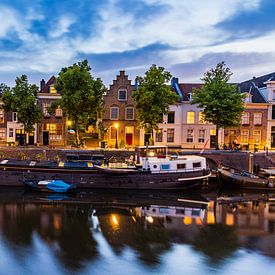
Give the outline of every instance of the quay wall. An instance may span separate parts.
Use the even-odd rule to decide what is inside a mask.
[[[107,158],[114,157],[118,160],[123,160],[135,155],[135,151],[131,150],[112,150],[108,149],[106,150],[102,149],[88,150],[66,149],[57,149],[39,148],[17,147],[13,148],[9,147],[4,147],[0,149],[0,158],[10,158],[19,159],[22,155],[26,157],[26,159],[36,160],[40,158],[41,159],[56,160],[57,157],[64,162],[66,160],[68,155],[86,155],[103,154]],[[208,162],[211,167],[215,167],[219,163],[243,170],[249,170],[249,159],[252,158],[252,164],[253,166],[257,165],[261,167],[270,167],[275,166],[275,162],[272,161],[275,159],[275,153],[270,153],[267,157],[265,153],[258,153],[252,154],[248,152],[234,151],[212,150],[206,150],[203,154],[208,160]],[[176,152],[180,155],[200,154],[200,151],[179,151],[171,150],[171,154]]]

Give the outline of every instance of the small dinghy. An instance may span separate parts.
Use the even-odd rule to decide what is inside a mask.
[[[74,184],[69,184],[65,182],[62,180],[44,180],[38,181],[25,179],[23,182],[26,188],[30,190],[42,192],[64,193],[71,192],[76,190],[76,185]]]

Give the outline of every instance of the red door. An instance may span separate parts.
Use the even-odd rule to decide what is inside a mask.
[[[130,147],[133,143],[133,134],[131,133],[126,133],[126,145],[130,145]]]

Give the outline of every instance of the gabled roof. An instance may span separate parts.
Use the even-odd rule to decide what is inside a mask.
[[[56,77],[54,76],[53,75],[41,89],[39,92],[40,93],[50,93],[49,88],[52,84],[53,86],[56,80]]]
[[[204,85],[201,83],[179,83],[179,87],[182,93],[183,97],[183,101],[190,101],[190,99],[188,95],[188,94],[192,93],[192,90],[196,88],[199,89]]]
[[[252,96],[252,103],[263,103],[267,102],[263,95],[262,94],[259,89],[262,88],[266,87],[266,82],[271,80],[275,80],[275,72],[268,74],[259,77],[255,77],[249,80],[242,82],[237,85],[243,93],[250,93]]]

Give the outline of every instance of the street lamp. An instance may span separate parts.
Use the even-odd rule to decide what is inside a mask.
[[[118,123],[115,123],[114,126],[116,130],[116,139],[115,148],[118,149],[118,125],[119,127]]]

